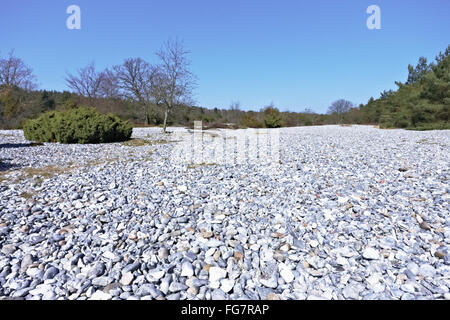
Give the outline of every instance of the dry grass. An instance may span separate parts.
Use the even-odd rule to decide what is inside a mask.
[[[31,194],[27,192],[22,192],[20,196],[25,199],[27,200],[31,198],[32,198],[33,195],[35,195],[35,194]]]
[[[25,168],[21,170],[27,177],[38,176],[44,177],[45,178],[49,178],[55,175],[65,173],[70,168],[64,168],[53,165],[52,165],[40,168]]]
[[[208,166],[214,166],[217,164],[215,163],[202,163],[198,164],[191,164],[186,167],[189,169],[194,169],[199,167]]]
[[[422,144],[434,145],[438,145],[439,144],[438,142],[434,142],[427,139],[422,139],[418,141],[417,142],[417,143]]]
[[[202,135],[206,135],[210,136],[214,138],[217,138],[221,136],[218,133],[214,132],[202,131],[201,133]]]
[[[37,168],[28,167],[16,168],[0,172],[0,182],[7,181],[11,181],[15,183],[22,183],[28,180],[33,180],[33,185],[36,186],[40,185],[45,179],[49,179],[60,175],[69,173],[76,169],[80,169],[85,172],[89,171],[90,167],[106,164],[104,165],[109,165],[118,160],[117,158],[109,158],[107,159],[98,159],[90,161],[84,164],[78,165],[72,161],[68,162],[66,166],[62,167],[62,166],[53,165]],[[12,178],[8,177],[9,173],[16,173],[17,171],[18,175]]]
[[[6,181],[10,181],[16,183],[21,183],[27,180],[33,179],[34,186],[42,184],[43,180],[52,178],[52,177],[70,172],[74,168],[64,167],[60,167],[53,165],[37,168],[25,167],[27,168],[17,168],[0,172],[0,182]],[[18,176],[11,179],[8,176],[9,173],[19,172]]]
[[[122,145],[132,147],[138,147],[147,145],[151,145],[166,144],[170,142],[166,140],[152,140],[136,139],[132,139],[122,143]]]
[[[20,172],[19,181],[36,177],[37,183],[40,184],[45,179],[49,179],[55,176],[63,174],[70,172],[73,168],[64,167],[60,167],[53,165],[52,165],[40,168],[25,168],[19,169]]]
[[[203,131],[199,132],[189,131],[190,134],[197,134],[195,135],[201,134],[203,138],[203,136],[208,136],[212,138],[220,138],[228,140],[229,139],[234,139],[237,137],[234,135],[226,135],[213,132]],[[180,142],[178,141],[170,141],[173,142]],[[257,134],[259,134],[258,132]]]

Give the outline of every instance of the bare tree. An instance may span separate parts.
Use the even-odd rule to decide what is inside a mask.
[[[241,106],[240,101],[232,101],[230,105],[228,115],[229,115],[228,118],[229,121],[234,124],[238,124],[240,122],[241,112]]]
[[[85,67],[78,69],[77,76],[67,72],[66,80],[68,87],[80,95],[90,98],[96,98],[101,97],[102,81],[103,83],[104,73],[95,71],[95,65],[93,61]]]
[[[190,62],[187,57],[189,52],[184,48],[183,43],[178,40],[168,40],[157,53],[157,55],[160,59],[156,80],[155,96],[158,100],[158,104],[162,104],[165,107],[163,132],[166,133],[167,119],[168,113],[174,106],[184,104],[192,103],[192,92],[196,84],[194,75],[190,72]]]
[[[328,113],[331,114],[336,114],[337,116],[337,123],[341,125],[343,114],[347,112],[352,108],[353,104],[353,103],[344,99],[340,99],[336,101],[332,103],[332,104],[328,109]]]
[[[159,82],[160,75],[157,67],[152,66],[141,58],[129,58],[124,61],[122,65],[115,66],[114,69],[121,92],[126,98],[138,101],[143,108],[146,116],[146,123],[150,125],[152,110],[152,106],[157,104],[160,100],[158,92],[160,87]]]
[[[102,83],[101,81],[100,90],[100,95],[105,98],[110,99],[117,99],[121,97],[120,86],[118,75],[114,71],[109,69],[105,69],[102,74],[103,74]]]
[[[232,101],[230,105],[230,110],[235,111],[240,111],[240,102],[238,101]]]
[[[15,51],[11,50],[7,58],[0,58],[0,85],[4,85],[8,87],[12,87],[16,86],[26,90],[32,90],[37,87],[36,78],[33,73],[32,69],[24,63],[21,59],[14,56],[14,52]]]

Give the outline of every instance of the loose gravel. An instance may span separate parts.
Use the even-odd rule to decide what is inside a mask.
[[[367,126],[316,126],[280,129],[280,153],[278,161],[251,161],[247,163],[223,164],[219,161],[189,164],[174,156],[174,150],[190,144],[192,133],[182,128],[170,128],[172,134],[162,135],[159,128],[134,128],[132,142],[92,145],[32,144],[24,139],[22,131],[0,131],[0,298],[94,300],[146,299],[450,299],[450,250],[449,187],[450,131],[428,131],[382,130]],[[237,135],[253,135],[252,130],[239,130]],[[211,144],[222,139],[211,133]]]

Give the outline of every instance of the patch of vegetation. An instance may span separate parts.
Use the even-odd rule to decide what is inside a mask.
[[[190,164],[186,167],[189,169],[194,169],[199,167],[208,166],[214,166],[217,164],[215,163],[201,163],[197,164]]]
[[[250,111],[241,116],[242,117],[240,123],[242,128],[263,128],[264,126],[264,122],[259,119],[258,118],[256,113],[252,111]]]
[[[148,145],[152,145],[165,144],[169,143],[169,141],[161,139],[162,140],[154,140],[136,139],[132,139],[121,143],[125,146],[134,147],[138,147]]]
[[[162,139],[160,140],[153,140],[149,141],[151,142],[151,145],[166,144],[170,142],[176,142],[174,141],[170,141]]]
[[[282,127],[283,123],[281,114],[278,109],[277,109],[272,106],[268,106],[270,107],[265,108],[263,112],[264,112],[264,123],[266,128],[277,128]]]
[[[450,123],[446,122],[439,122],[437,123],[428,123],[418,124],[418,125],[414,127],[409,127],[405,129],[409,130],[423,131],[432,130],[450,130]]]
[[[421,144],[436,145],[440,143],[430,141],[427,139],[422,139],[418,141],[417,142],[417,143]]]
[[[102,143],[126,141],[131,137],[132,131],[132,127],[128,122],[124,121],[112,114],[102,114],[97,112],[94,108],[86,107],[77,108],[65,111],[51,111],[43,114],[36,119],[26,121],[23,128],[26,140],[41,142],[79,143],[83,144],[90,143]]]
[[[30,178],[34,176],[42,177],[47,179],[53,177],[53,176],[65,173],[69,170],[69,168],[54,166],[56,165],[52,165],[48,166],[39,168],[22,168],[20,171],[22,175],[22,177],[26,178]]]
[[[34,195],[27,192],[22,192],[20,196],[23,198],[28,200],[29,199]]]
[[[139,139],[132,139],[127,141],[126,141],[122,143],[122,145],[132,147],[136,147],[148,145],[152,145],[151,144],[149,140]]]
[[[15,183],[21,183],[27,180],[33,179],[32,183],[35,186],[41,185],[44,179],[49,179],[57,175],[58,175],[70,172],[73,168],[64,167],[60,167],[53,165],[37,168],[25,167],[27,168],[11,169],[6,171],[0,172],[0,181],[11,181]],[[18,172],[18,175],[12,179],[6,176],[14,172]]]

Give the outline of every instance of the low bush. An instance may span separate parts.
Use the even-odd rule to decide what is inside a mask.
[[[257,118],[255,112],[249,111],[242,116],[240,123],[241,127],[246,128],[262,128],[264,127],[264,123]]]
[[[265,127],[270,128],[277,128],[282,127],[283,123],[282,122],[282,118],[281,114],[278,109],[270,106],[264,109],[264,121]]]
[[[450,130],[450,123],[448,122],[439,122],[437,123],[420,123],[413,127],[413,126],[406,128],[409,130],[423,131],[430,130]]]
[[[30,141],[43,142],[78,143],[84,144],[91,143],[98,143],[119,142],[129,140],[132,133],[132,126],[127,122],[112,114],[102,114],[97,112],[94,108],[88,107],[82,107],[63,111],[54,111],[46,112],[36,119],[29,120],[25,122],[23,127],[25,138]]]

